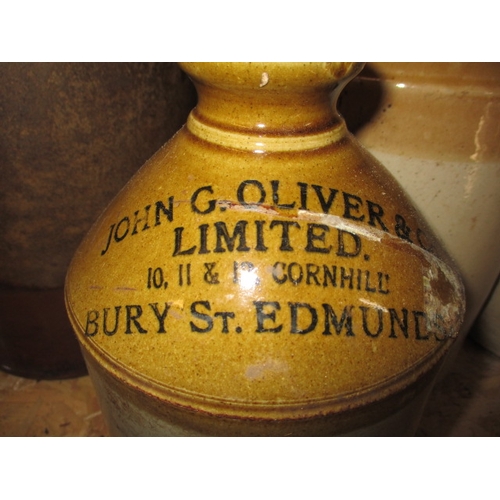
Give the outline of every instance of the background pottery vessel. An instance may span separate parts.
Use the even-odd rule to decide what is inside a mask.
[[[474,338],[485,347],[498,356],[500,356],[500,287],[498,281],[486,303],[474,327],[473,334]]]
[[[77,250],[68,271],[65,290],[68,313],[80,343],[111,432],[118,435],[412,435],[440,365],[458,333],[463,315],[463,287],[453,264],[398,184],[380,163],[358,144],[331,106],[348,80],[362,68],[358,63],[182,63],[198,90],[198,104],[181,130],[144,165],[104,211]]]
[[[3,126],[0,141],[0,172],[2,181],[0,197],[0,368],[17,375],[38,378],[62,378],[85,374],[85,365],[65,312],[63,290],[64,277],[72,255],[93,221],[142,163],[179,128],[195,102],[195,93],[191,83],[173,63],[131,63],[109,64],[87,63],[2,63],[0,67],[0,120]]]
[[[356,136],[389,170],[400,183],[426,219],[460,269],[466,289],[466,314],[460,337],[462,341],[480,312],[500,273],[500,240],[497,236],[500,231],[500,63],[370,63],[346,88],[341,96],[339,108],[349,128]],[[499,342],[498,333],[489,328],[488,333],[475,328],[474,337],[487,348],[494,351],[493,345]],[[459,340],[453,349],[461,345]]]

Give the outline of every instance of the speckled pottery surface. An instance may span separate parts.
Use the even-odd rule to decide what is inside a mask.
[[[412,435],[436,373],[458,333],[464,310],[463,284],[444,250],[391,175],[355,140],[331,105],[347,81],[362,69],[359,63],[182,63],[182,67],[194,81],[200,99],[184,127],[141,168],[100,217],[75,254],[66,279],[66,304],[111,432],[120,435]]]
[[[461,334],[463,339],[480,312],[500,272],[500,196],[500,63],[368,63],[364,69],[346,88],[341,97],[340,109],[351,131],[388,169],[403,187],[428,222],[460,269],[466,289],[467,308]],[[500,342],[498,330],[487,326],[492,322],[486,321],[481,329],[475,329],[474,336],[481,344],[494,352]]]

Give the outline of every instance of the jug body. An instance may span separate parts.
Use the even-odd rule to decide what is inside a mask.
[[[438,241],[390,174],[349,134],[341,117],[331,109],[330,100],[361,67],[353,63],[231,63],[193,64],[182,65],[196,84],[200,100],[182,129],[146,163],[100,217],[76,253],[67,276],[66,297],[68,311],[113,433],[129,435],[281,435],[412,434],[440,363],[456,336],[463,313],[463,292],[460,279]]]

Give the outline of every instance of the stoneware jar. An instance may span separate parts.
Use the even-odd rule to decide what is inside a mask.
[[[456,262],[464,281],[467,301],[467,308],[460,336],[462,341],[478,316],[500,273],[500,195],[500,63],[462,63],[369,63],[357,77],[346,87],[340,99],[339,108],[350,129],[365,147],[381,161],[400,183],[442,241],[447,252]],[[500,344],[500,330],[491,327],[494,323],[490,321],[470,331],[484,346],[495,352],[495,346]]]
[[[403,435],[412,434],[441,362],[458,333],[464,310],[463,286],[454,266],[395,180],[348,132],[343,120],[331,106],[346,82],[362,69],[359,63],[182,63],[182,67],[194,81],[200,99],[184,127],[144,165],[102,214],[75,254],[66,281],[66,305],[112,434],[123,435],[240,436]]]
[[[0,147],[0,369],[24,377],[55,379],[79,376],[86,373],[84,361],[66,314],[63,289],[65,276],[71,257],[96,218],[142,163],[178,130],[196,101],[192,84],[174,63],[0,63],[0,120],[2,129]]]

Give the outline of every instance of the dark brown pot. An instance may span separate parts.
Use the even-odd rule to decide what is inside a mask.
[[[64,378],[85,374],[85,366],[65,313],[63,297],[63,280],[72,254],[96,217],[144,161],[175,133],[185,120],[196,99],[192,84],[174,63],[5,63],[0,65],[0,120],[2,127],[0,140],[0,368],[17,375],[38,378]]]

